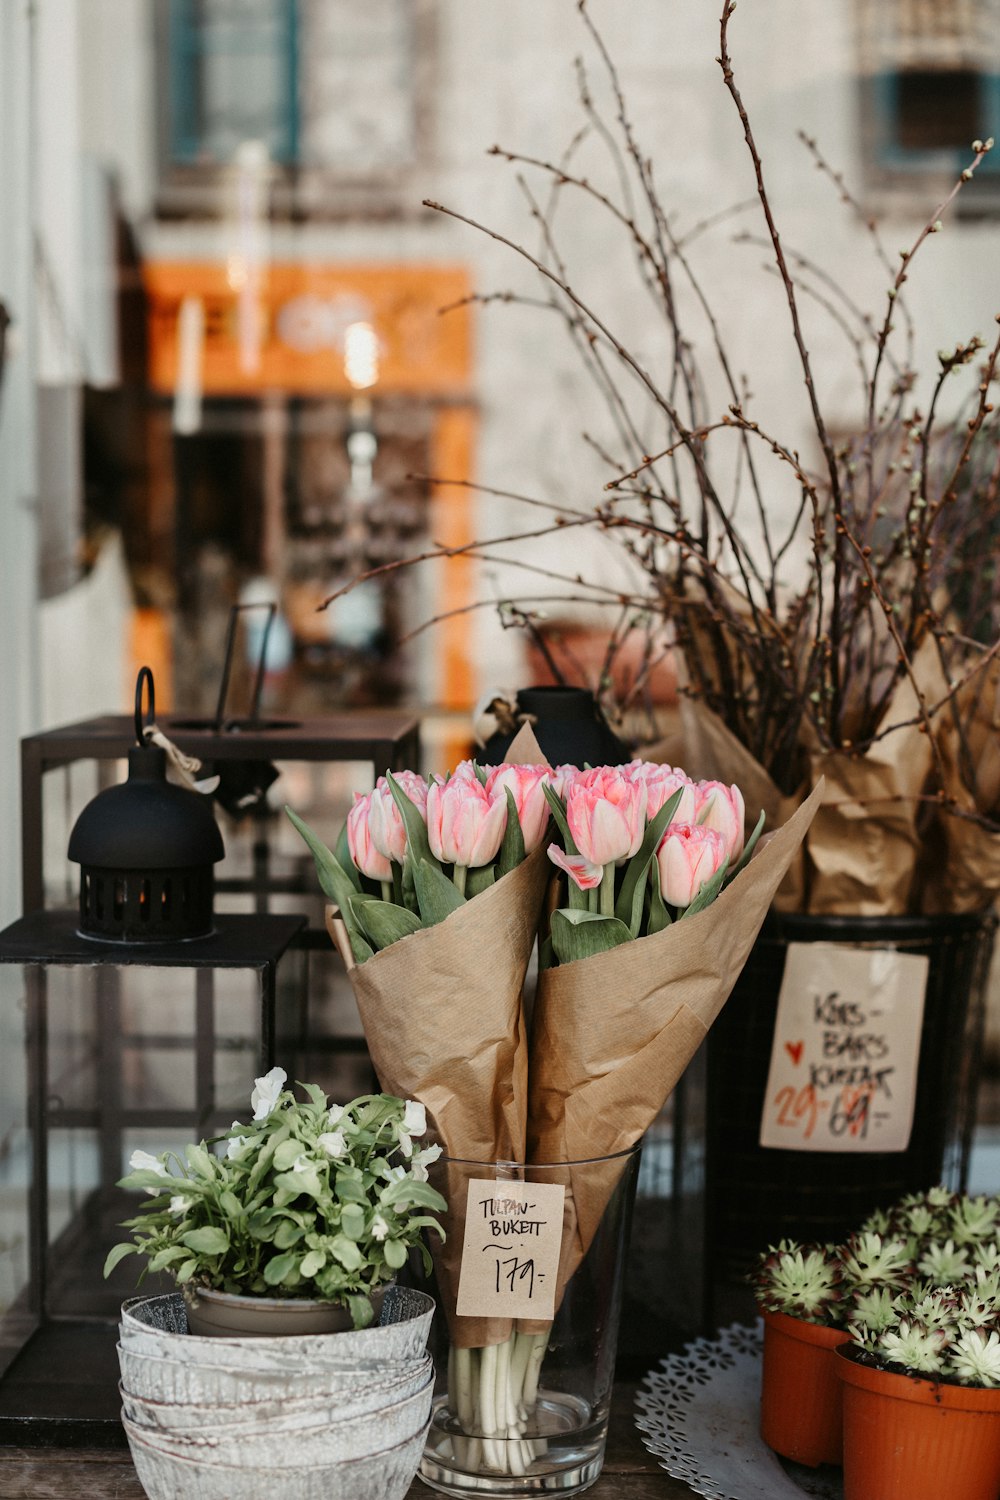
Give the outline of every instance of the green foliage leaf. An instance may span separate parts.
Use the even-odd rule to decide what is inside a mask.
[[[127,1256],[134,1253],[139,1253],[139,1247],[131,1243],[122,1243],[112,1248],[106,1259],[103,1270],[103,1275],[106,1279],[118,1264]]]
[[[245,1212],[244,1206],[231,1190],[225,1188],[219,1195],[219,1206],[229,1219],[235,1222],[242,1218]]]
[[[349,1307],[351,1312],[354,1329],[362,1329],[370,1326],[374,1319],[374,1309],[368,1296],[361,1294],[347,1294],[344,1299]]]
[[[171,1179],[166,1179],[160,1174],[148,1168],[142,1168],[131,1172],[119,1180],[117,1185],[122,1188],[130,1190],[144,1190],[151,1187],[158,1194],[172,1191]]]
[[[287,1250],[300,1242],[304,1236],[305,1231],[291,1219],[282,1217],[279,1221],[273,1237],[273,1243],[276,1248],[282,1250]]]
[[[575,854],[579,853],[570,833],[566,813],[565,804],[548,782],[543,782],[543,792],[549,805],[562,837],[564,849],[569,854]]]
[[[273,1156],[273,1164],[276,1171],[287,1172],[303,1152],[303,1145],[297,1138],[288,1138],[280,1143],[275,1149]]]
[[[663,805],[648,825],[639,849],[627,866],[615,907],[615,916],[628,927],[632,938],[638,937],[641,923],[646,875],[664,833],[681,799],[683,789],[679,788]]]
[[[387,771],[386,777],[391,793],[403,820],[407,839],[407,852],[412,858],[415,866],[422,858],[432,862],[434,858],[430,848],[425,820],[420,811],[408,796],[391,773]]]
[[[559,910],[553,913],[551,921],[551,935],[553,948],[561,964],[574,962],[606,951],[633,939],[628,927],[616,918],[578,910]]]
[[[348,1271],[358,1271],[365,1261],[356,1243],[343,1234],[336,1234],[331,1241],[330,1248],[337,1261]]]
[[[334,856],[343,872],[359,893],[363,890],[361,877],[351,858],[348,837],[347,825],[346,820],[341,828],[335,845]]]
[[[293,1252],[289,1252],[274,1257],[265,1264],[263,1275],[266,1284],[271,1287],[283,1284],[290,1284],[290,1278],[299,1279],[300,1256]]]
[[[448,1206],[445,1200],[429,1183],[407,1177],[392,1181],[380,1194],[380,1201],[387,1206],[398,1208],[405,1204],[424,1207],[437,1212],[444,1212]]]
[[[368,1202],[368,1196],[361,1182],[345,1173],[341,1172],[336,1174],[335,1183],[335,1190],[337,1198],[344,1204],[356,1204],[366,1208]]]
[[[218,1164],[210,1152],[202,1144],[190,1144],[185,1149],[185,1155],[188,1165],[195,1174],[207,1181],[214,1181],[218,1174]]]
[[[424,927],[436,925],[465,903],[466,899],[436,863],[421,859],[414,867],[415,888]]]
[[[360,891],[360,881],[355,870],[354,880],[346,872],[336,857],[293,810],[286,805],[285,812],[312,852],[321,888],[330,901],[336,904],[345,923],[355,960],[360,963],[373,956],[370,946],[358,929],[350,914],[349,904],[351,897]]]
[[[353,916],[376,950],[382,949],[422,928],[422,922],[418,916],[402,907],[390,902],[379,900],[362,900],[354,896],[351,903]]]
[[[658,871],[654,873],[649,883],[650,897],[650,906],[646,932],[651,935],[662,930],[672,924],[672,917],[663,900],[659,882]]]
[[[396,1270],[400,1269],[407,1261],[407,1248],[398,1240],[387,1238],[382,1246],[386,1264]]]
[[[364,1235],[366,1218],[365,1211],[359,1204],[346,1204],[342,1210],[341,1219],[341,1228],[344,1234],[354,1241],[359,1240]]]
[[[481,867],[469,868],[467,874],[465,890],[466,898],[470,899],[488,889],[495,883],[497,876],[497,869],[492,863]]]
[[[229,1237],[221,1228],[206,1226],[186,1232],[181,1238],[182,1243],[197,1254],[212,1256],[224,1254],[229,1250],[230,1242]]]
[[[762,809],[755,827],[745,845],[741,855],[735,866],[726,874],[725,884],[729,883],[748,863],[762,834],[765,822],[765,813]]]
[[[190,1280],[199,1267],[199,1261],[195,1258],[191,1258],[183,1263],[178,1269],[175,1274],[175,1278],[178,1284],[183,1284]]]
[[[311,1279],[325,1266],[327,1257],[325,1251],[317,1249],[308,1252],[301,1261],[300,1272],[302,1278],[307,1280]]]
[[[155,1254],[149,1261],[149,1271],[155,1273],[178,1261],[183,1260],[188,1256],[188,1250],[179,1245],[173,1245],[164,1248]]]
[[[515,800],[510,787],[505,787],[507,806],[507,821],[497,860],[497,876],[501,877],[517,867],[526,858],[526,851]]]

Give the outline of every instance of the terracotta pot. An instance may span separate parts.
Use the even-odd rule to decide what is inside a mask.
[[[354,1327],[349,1307],[324,1301],[287,1298],[270,1298],[229,1294],[212,1289],[196,1288],[184,1293],[189,1332],[204,1337],[268,1337],[345,1332]],[[372,1291],[370,1296],[374,1311],[374,1322],[378,1322],[387,1286],[383,1285]]]
[[[834,1357],[835,1348],[850,1339],[846,1332],[777,1313],[765,1312],[761,1412],[761,1435],[768,1446],[781,1455],[809,1467],[841,1463],[841,1389]]]
[[[840,1350],[834,1358],[843,1393],[844,1447],[844,1500],[996,1500],[1000,1490],[1000,1389],[982,1389],[941,1383],[928,1379],[892,1373],[859,1363],[852,1351]]]

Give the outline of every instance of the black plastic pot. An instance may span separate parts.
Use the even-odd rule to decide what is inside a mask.
[[[737,985],[709,1035],[707,1047],[706,1194],[706,1246],[717,1276],[724,1278],[743,1274],[759,1251],[785,1237],[811,1241],[838,1240],[855,1229],[872,1210],[943,1180],[958,1188],[964,1185],[978,1087],[986,981],[996,925],[994,914],[884,918],[817,917],[771,914],[756,942]],[[928,956],[929,968],[921,1033],[914,1121],[907,1149],[896,1153],[820,1153],[760,1148],[758,1141],[779,994],[789,942],[863,944]]]

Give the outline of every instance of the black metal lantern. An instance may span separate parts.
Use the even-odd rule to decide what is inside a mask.
[[[143,689],[148,688],[148,725],[156,718],[152,671],[144,666],[138,674],[135,703],[136,745],[128,753],[129,774],[126,783],[102,791],[82,810],[70,837],[68,857],[81,866],[80,897],[80,931],[83,936],[115,942],[166,942],[207,936],[213,928],[214,865],[224,857],[224,844],[207,798],[166,780],[167,754],[160,746],[146,742],[142,712]]]

